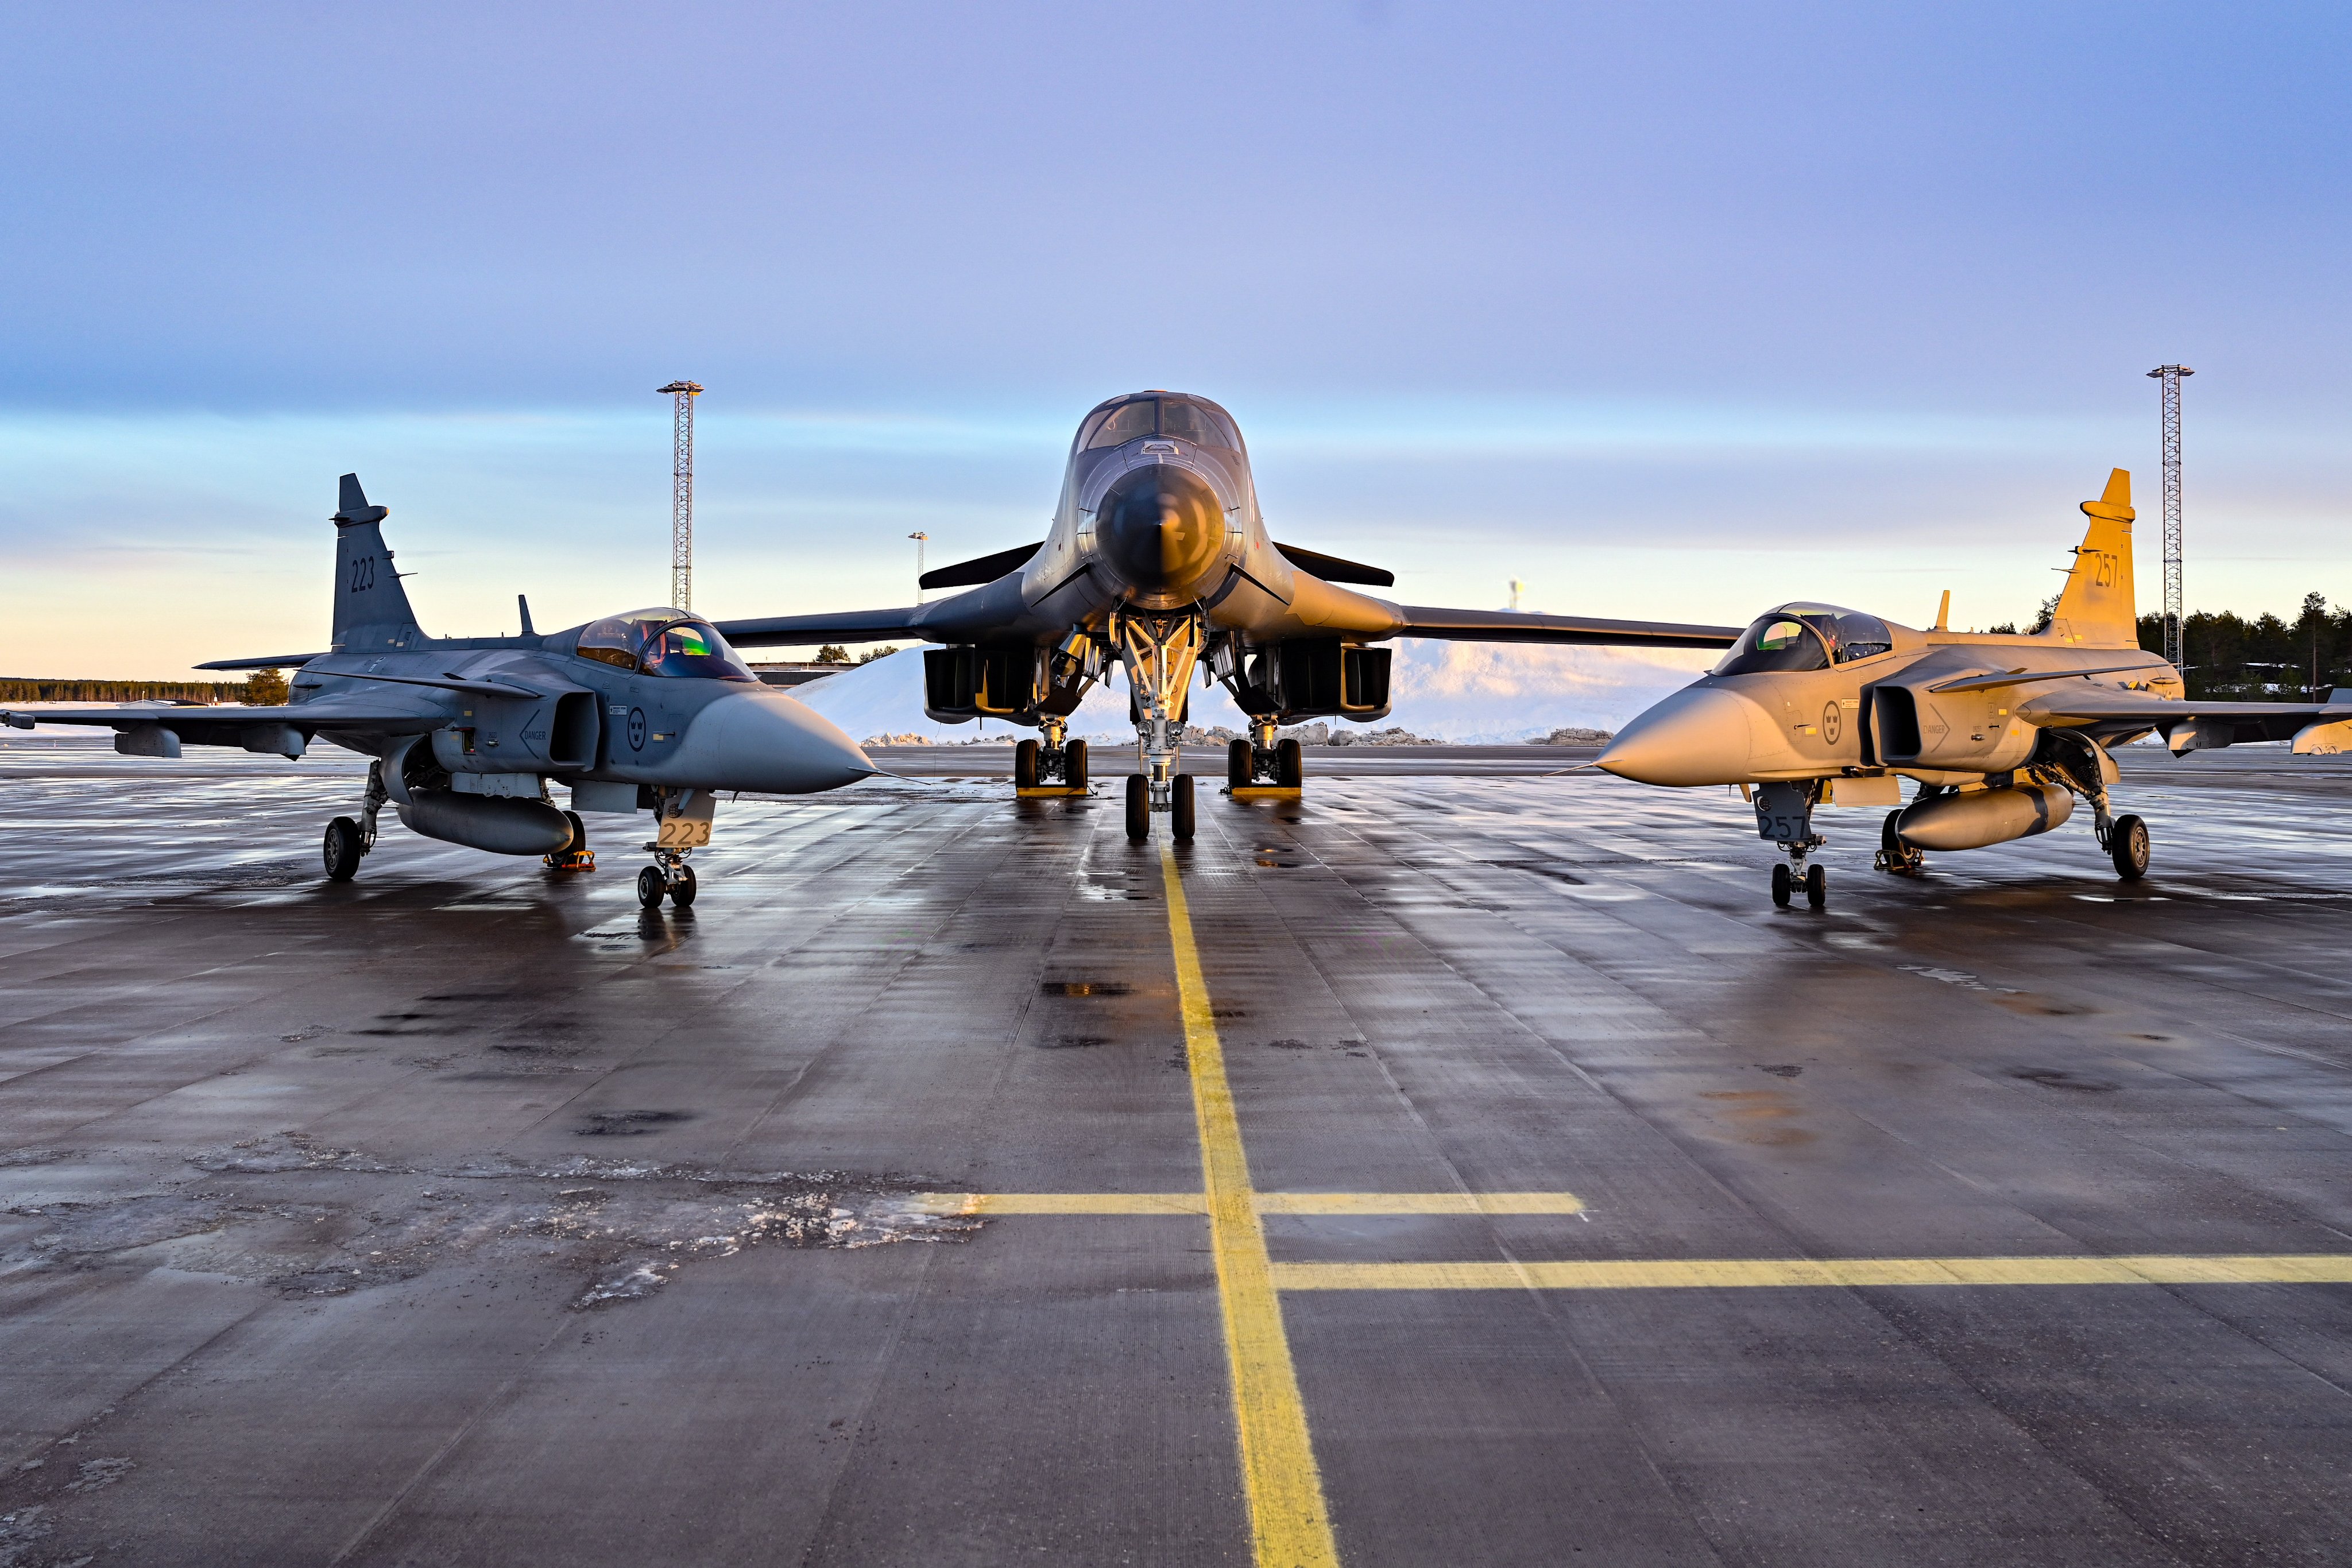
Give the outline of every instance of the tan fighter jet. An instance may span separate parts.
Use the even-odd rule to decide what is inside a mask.
[[[1901,806],[1900,779],[1917,781],[1912,802],[1885,818],[1876,866],[1897,874],[1918,875],[1927,852],[1980,848],[2048,831],[2070,820],[2077,796],[2092,806],[2096,837],[2124,880],[2142,877],[2149,862],[2149,833],[2140,816],[2111,814],[2109,789],[2119,778],[2109,747],[2159,732],[2176,755],[2242,742],[2293,739],[2297,754],[2352,748],[2352,690],[2337,689],[2325,704],[2187,703],[2179,670],[2138,645],[2134,598],[2129,473],[2115,469],[2101,499],[2082,504],[2090,523],[2046,630],[2030,634],[1955,632],[1948,629],[1948,593],[1936,627],[1923,632],[1835,606],[1787,604],[1756,620],[1711,674],[1639,715],[1597,760],[1600,768],[1633,780],[1664,786],[1738,785],[1753,803],[1759,836],[1788,852],[1773,871],[1772,897],[1785,906],[1800,887],[1815,908],[1826,902],[1825,870],[1807,858],[1824,840],[1812,831],[1815,806]]]

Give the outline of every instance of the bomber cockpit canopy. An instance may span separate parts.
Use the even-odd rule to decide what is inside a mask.
[[[1781,606],[1755,621],[1710,673],[1717,675],[1818,670],[1888,653],[1893,647],[1893,637],[1885,623],[1875,617],[1833,606],[1797,603]]]
[[[1150,392],[1109,401],[1090,413],[1079,430],[1073,451],[1109,448],[1138,438],[1158,435],[1190,441],[1198,446],[1242,451],[1242,441],[1233,420],[1221,407],[1206,400],[1183,394]]]
[[[662,607],[637,611],[595,622],[582,631],[575,651],[578,655],[636,673],[669,677],[707,678],[756,682],[757,678],[709,623],[675,608]]]

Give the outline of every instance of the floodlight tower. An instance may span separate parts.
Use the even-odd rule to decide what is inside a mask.
[[[2163,471],[2164,565],[2163,656],[2177,666],[2184,661],[2183,629],[2180,382],[2194,371],[2182,365],[2163,365],[2147,373],[2160,382]]]
[[[671,579],[670,604],[680,611],[690,611],[692,549],[694,398],[704,390],[699,384],[679,379],[656,391],[674,395],[674,462]]]

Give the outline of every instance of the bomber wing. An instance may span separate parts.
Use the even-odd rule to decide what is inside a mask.
[[[1400,622],[1390,635],[1453,640],[1684,648],[1723,648],[1738,642],[1743,628],[1644,622],[1512,612],[1454,610],[1407,605],[1396,607]]]
[[[746,646],[877,641],[918,631],[918,619],[929,606],[911,606],[903,608],[715,622],[716,630],[731,644]]]

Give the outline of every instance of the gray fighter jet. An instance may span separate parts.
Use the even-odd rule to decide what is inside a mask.
[[[945,646],[926,651],[927,714],[943,723],[991,717],[1043,732],[1015,747],[1015,786],[1085,785],[1085,743],[1066,739],[1066,721],[1093,684],[1117,664],[1127,678],[1141,769],[1127,784],[1127,831],[1147,837],[1152,813],[1165,811],[1176,839],[1194,833],[1193,788],[1178,751],[1193,672],[1223,684],[1251,722],[1252,737],[1230,746],[1228,786],[1297,789],[1304,770],[1297,741],[1276,742],[1276,727],[1321,716],[1370,723],[1390,711],[1390,650],[1370,645],[1398,636],[1672,647],[1727,647],[1738,628],[1402,606],[1339,585],[1392,586],[1391,572],[1272,540],[1260,514],[1247,452],[1235,423],[1222,407],[1198,397],[1153,390],[1111,399],[1087,414],[1075,437],[1048,538],[924,574],[922,587],[971,591],[920,607],[724,622],[717,629],[740,646],[917,637]]]
[[[709,841],[716,791],[803,793],[835,789],[878,772],[847,735],[795,700],[760,684],[709,623],[674,608],[641,610],[554,633],[536,633],[523,600],[519,637],[436,640],[420,630],[379,528],[389,509],[368,503],[356,475],[341,478],[331,646],[328,652],[220,660],[198,667],[223,670],[297,666],[287,706],[246,707],[134,706],[81,710],[0,711],[15,728],[43,723],[111,727],[123,755],[177,758],[187,743],[299,758],[317,737],[373,758],[358,817],[335,817],[324,832],[324,862],[331,880],[350,880],[375,841],[379,810],[388,801],[412,831],[493,853],[543,856],[557,869],[592,869],[582,813],[653,813],[655,862],[637,879],[641,904],[692,904],[698,885],[687,855]],[[559,810],[546,790],[550,779],[570,786],[572,810]]]
[[[1883,820],[1878,869],[1918,875],[1927,852],[1985,847],[2051,831],[2069,821],[2078,797],[2092,806],[2095,835],[2121,878],[2137,881],[2148,866],[2150,836],[2140,816],[2111,814],[2110,789],[2119,779],[2109,747],[2158,732],[2176,754],[2251,741],[2292,739],[2298,754],[2352,747],[2352,693],[2338,689],[2325,704],[2187,703],[2178,669],[2138,646],[2135,609],[2129,473],[2116,469],[2100,499],[2081,506],[2090,521],[2046,630],[2032,634],[1965,634],[1948,630],[1948,593],[1936,627],[1923,632],[1837,606],[1789,603],[1757,619],[1709,674],[1638,716],[1598,758],[1599,767],[1630,779],[1664,786],[1738,785],[1753,802],[1759,833],[1788,852],[1773,871],[1772,897],[1785,906],[1800,886],[1813,907],[1826,902],[1825,870],[1807,856],[1825,841],[1812,831],[1815,806],[1900,805],[1900,779],[1917,781],[1912,802]]]

